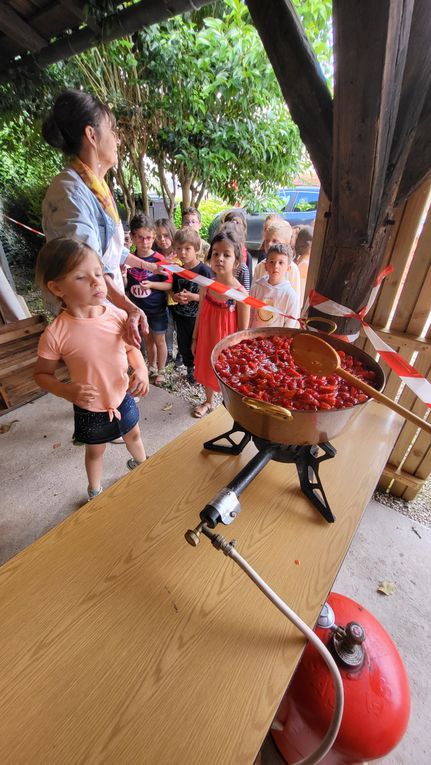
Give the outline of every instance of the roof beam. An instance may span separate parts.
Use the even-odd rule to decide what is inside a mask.
[[[57,61],[66,59],[82,52],[100,43],[106,43],[124,36],[130,35],[140,29],[165,20],[188,11],[194,11],[210,3],[212,0],[169,0],[169,4],[158,0],[141,0],[141,2],[116,12],[105,18],[103,25],[98,33],[87,27],[67,35],[46,46],[35,55],[25,55],[18,61],[13,61],[7,69],[0,73],[0,83],[8,82],[18,74],[31,74]]]
[[[420,181],[424,179],[431,169],[431,157],[430,132],[424,133],[430,125],[431,39],[431,17],[429,0],[415,0],[415,4],[398,114],[385,182],[384,202],[386,206],[393,205],[402,179],[405,198],[409,196]]]
[[[410,196],[425,180],[431,176],[431,87],[430,85],[425,102],[409,153],[399,187],[395,205],[398,205]]]
[[[332,168],[332,98],[314,51],[309,42],[291,0],[246,0],[249,10],[275,72],[292,117],[299,129],[302,139],[308,150],[326,196],[332,198],[331,172]]]
[[[60,4],[71,13],[80,21],[88,26],[93,32],[98,33],[100,29],[98,24],[93,16],[89,15],[88,10],[89,5],[82,5],[76,0],[60,0]]]
[[[334,233],[337,246],[351,248],[370,245],[381,210],[386,175],[400,100],[414,0],[365,0],[359,3],[355,0],[334,0],[334,41],[336,65],[334,99],[334,133],[333,200]]]
[[[12,8],[2,4],[0,7],[0,30],[6,35],[14,40],[18,45],[22,46],[25,50],[36,51],[47,45],[47,41],[15,12]]]

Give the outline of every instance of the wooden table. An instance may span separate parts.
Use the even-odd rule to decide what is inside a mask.
[[[236,566],[204,538],[196,549],[185,544],[184,530],[196,526],[202,508],[256,452],[251,443],[241,456],[226,456],[202,451],[202,442],[230,428],[230,416],[221,408],[166,446],[143,465],[0,568],[0,762],[4,765],[57,765],[97,763],[123,765],[251,765],[267,731],[303,649],[304,639]],[[333,440],[339,454],[321,465],[320,475],[337,522],[328,525],[300,492],[295,466],[270,463],[241,496],[242,512],[231,527],[218,527],[228,538],[237,537],[239,551],[309,625],[313,625],[340,566],[398,432],[402,419],[371,402],[342,436]]]

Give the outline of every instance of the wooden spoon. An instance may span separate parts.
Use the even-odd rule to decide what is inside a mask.
[[[294,360],[298,365],[312,374],[320,376],[327,376],[335,373],[351,384],[402,416],[431,435],[431,422],[427,422],[404,407],[400,405],[341,367],[339,355],[333,347],[320,338],[310,333],[295,335],[292,340],[291,349]]]

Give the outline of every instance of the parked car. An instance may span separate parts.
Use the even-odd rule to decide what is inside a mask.
[[[316,186],[298,186],[294,188],[280,188],[277,193],[284,204],[279,214],[293,226],[312,225],[315,219],[320,189]],[[246,215],[247,225],[247,237],[246,246],[251,253],[259,250],[262,239],[263,224],[266,217],[273,209],[262,213],[250,212],[240,207]],[[209,228],[208,237],[209,241],[215,235],[221,220],[228,209],[215,217]]]

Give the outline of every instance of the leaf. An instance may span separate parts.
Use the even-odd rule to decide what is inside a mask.
[[[386,580],[385,580],[381,582],[380,581],[377,591],[382,593],[386,595],[391,595],[396,591],[396,587],[394,583],[394,582]]]
[[[162,411],[168,411],[172,410],[173,406],[173,405],[171,402],[170,404],[166,404],[163,408],[162,406]]]
[[[9,432],[12,428],[15,423],[19,422],[19,420],[12,420],[11,422],[7,423],[4,425],[0,425],[0,434],[3,434]]]

